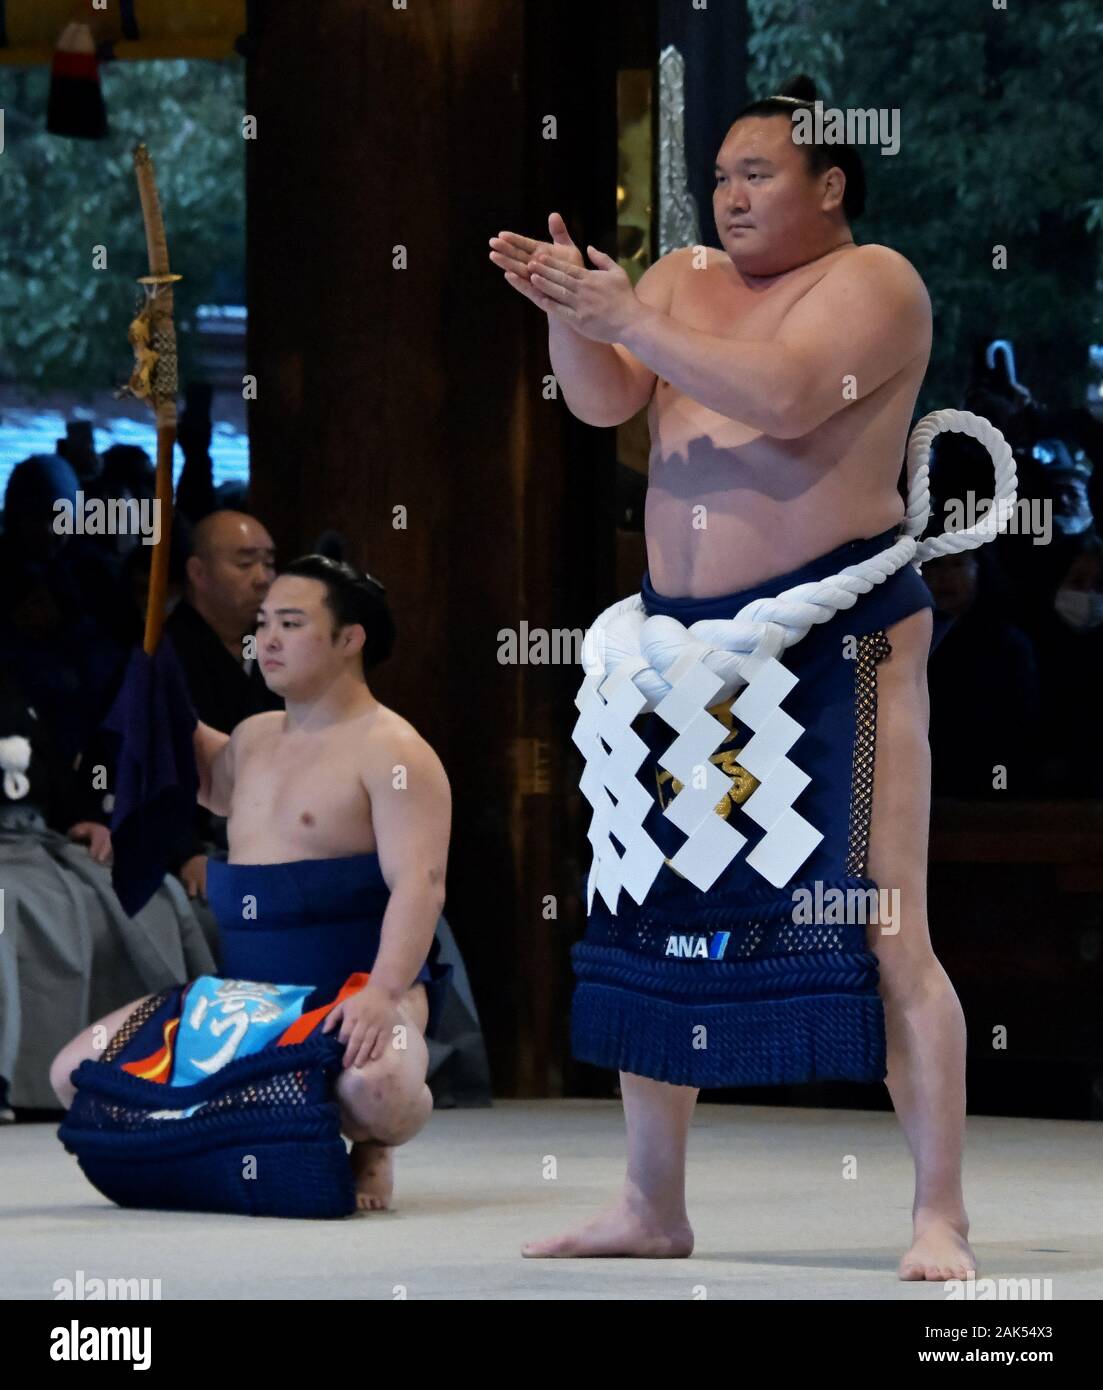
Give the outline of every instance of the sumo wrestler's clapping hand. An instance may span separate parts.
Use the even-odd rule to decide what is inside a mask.
[[[544,242],[505,230],[497,237],[491,238],[489,259],[504,272],[507,283],[545,311],[551,302],[531,282],[532,271],[539,268],[540,261],[563,269],[584,267],[585,261],[582,252],[572,240],[560,215],[554,211],[547,219],[552,242]]]
[[[325,1020],[322,1032],[329,1033],[340,1024],[339,1040],[347,1044],[343,1060],[343,1067],[361,1066],[370,1060],[378,1060],[383,1054],[386,1046],[393,1036],[393,1029],[403,1022],[393,999],[384,991],[370,982],[363,988],[335,1006]]]
[[[647,310],[636,295],[628,275],[615,260],[591,245],[586,248],[595,268],[587,268],[582,253],[572,240],[560,215],[552,212],[548,225],[554,241],[549,245],[508,231],[490,240],[490,259],[504,271],[507,282],[554,319],[592,341],[612,343],[620,340],[626,328]]]

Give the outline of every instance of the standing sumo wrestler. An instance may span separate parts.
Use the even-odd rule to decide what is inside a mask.
[[[932,632],[932,596],[909,563],[786,651],[784,664],[800,681],[784,708],[803,732],[797,747],[810,787],[791,781],[796,831],[811,823],[822,836],[779,889],[740,855],[702,892],[671,862],[684,839],[662,811],[678,790],[656,761],[672,734],[652,713],[637,721],[642,757],[635,783],[653,803],[642,824],[664,860],[642,901],[602,884],[610,861],[595,865],[586,938],[574,948],[573,1055],[620,1071],[629,1148],[623,1193],[605,1212],[566,1234],[526,1245],[526,1256],[688,1256],[694,1240],[685,1205],[686,1142],[698,1088],[837,1079],[887,1083],[916,1165],[912,1242],[898,1269],[906,1279],[961,1279],[974,1265],[961,1186],[965,1093],[965,1027],[961,1005],[929,942],[925,892],[930,778],[926,668]],[[587,424],[612,427],[647,406],[652,446],[645,518],[648,567],[642,586],[643,611],[681,622],[733,618],[745,605],[871,559],[892,545],[905,511],[897,486],[911,419],[931,351],[931,309],[923,282],[908,261],[887,246],[855,244],[851,229],[866,196],[860,156],[848,146],[794,143],[794,112],[811,113],[815,90],[802,78],[792,92],[751,103],[735,118],[717,154],[713,211],[722,249],[678,248],[650,267],[635,288],[614,260],[589,246],[591,269],[557,213],[549,217],[550,244],[505,231],[491,242],[491,259],[512,286],[547,314],[552,365],[569,409]],[[879,923],[803,921],[795,906],[804,894],[877,888],[897,891],[901,914],[891,934]],[[759,784],[739,759],[749,735],[725,704],[709,711],[728,731],[712,760],[733,778],[716,817],[748,838],[755,827],[740,811]],[[641,795],[626,779],[621,795]]]

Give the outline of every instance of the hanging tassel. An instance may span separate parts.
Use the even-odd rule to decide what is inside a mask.
[[[75,19],[66,25],[58,40],[53,57],[47,114],[47,130],[54,134],[78,138],[98,139],[107,135],[106,109],[101,91],[96,43],[91,24],[84,19]]]
[[[12,802],[27,796],[30,786],[26,773],[31,761],[32,749],[30,742],[24,736],[14,735],[6,738],[0,738],[0,768],[3,772],[3,785],[5,794]]]

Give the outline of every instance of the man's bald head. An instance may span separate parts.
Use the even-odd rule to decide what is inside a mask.
[[[257,610],[274,577],[275,550],[271,536],[257,519],[243,512],[224,510],[209,514],[194,527],[192,539],[192,553],[187,562],[188,598],[192,605],[221,635],[237,632],[241,637],[254,629]]]
[[[218,551],[237,548],[243,545],[248,548],[259,544],[272,548],[272,541],[265,527],[255,518],[245,513],[232,510],[219,510],[209,514],[195,525],[192,532],[192,553],[206,560]]]

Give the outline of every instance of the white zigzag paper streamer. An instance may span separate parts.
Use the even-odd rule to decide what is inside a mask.
[[[723,681],[702,664],[703,644],[696,644],[683,654],[669,672],[671,688],[655,710],[679,735],[658,762],[684,785],[663,811],[665,816],[688,837],[670,863],[676,870],[702,890],[707,890],[746,842],[746,838],[712,811],[733,785],[733,780],[709,761],[727,735],[727,729],[707,711]]]
[[[805,729],[780,708],[781,702],[797,683],[797,678],[772,656],[759,667],[745,690],[733,704],[731,710],[755,732],[739,754],[739,763],[761,783],[743,806],[743,810],[767,832],[747,857],[747,863],[776,887],[783,887],[824,837],[791,807],[812,779],[786,756]]]
[[[594,855],[588,882],[587,911],[592,909],[595,888],[614,914],[622,886],[641,903],[665,857],[641,826],[652,804],[647,791],[635,775],[648,750],[631,725],[647,700],[630,679],[633,669],[627,662],[599,686],[588,676],[575,702],[581,713],[571,736],[587,761],[579,785],[594,811],[588,835]],[[623,856],[618,854],[610,837],[611,831],[625,848]]]

